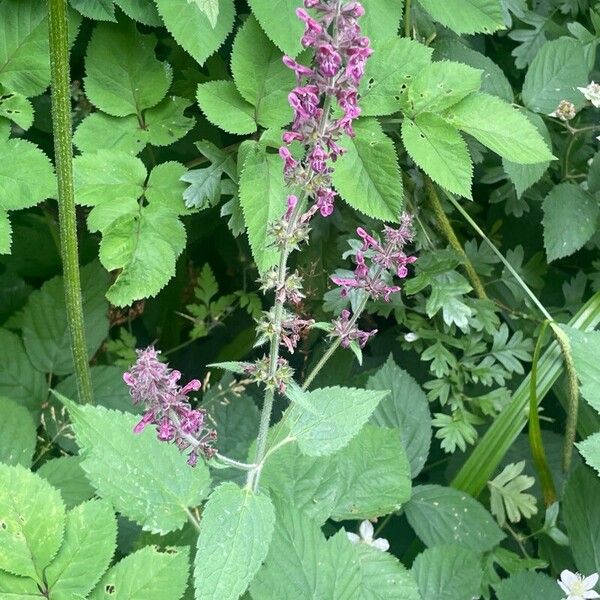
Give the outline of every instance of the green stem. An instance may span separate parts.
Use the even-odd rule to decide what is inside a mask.
[[[67,0],[49,0],[49,32],[53,126],[56,169],[58,185],[58,205],[61,253],[63,265],[66,310],[71,342],[78,396],[81,403],[93,403],[93,394],[85,338],[78,253],[77,227],[73,180],[72,149],[72,129],[69,82],[69,52],[67,6]]]
[[[456,200],[452,195],[444,190],[445,195],[466,220],[488,245],[516,280],[525,292],[531,299],[548,321],[553,321],[552,317],[540,301],[531,290],[504,256],[489,239],[477,224]]]
[[[535,348],[532,362],[529,392],[529,427],[528,431],[530,446],[534,463],[542,489],[545,505],[549,506],[557,500],[556,491],[551,471],[548,463],[542,438],[538,409],[537,386],[537,372],[538,364],[545,335],[549,321],[545,321],[542,325]]]
[[[406,0],[405,4],[404,21],[404,37],[411,38],[411,10],[412,0]]]
[[[488,299],[484,286],[476,271],[459,241],[451,224],[443,209],[435,186],[429,177],[424,174],[425,186],[428,198],[435,214],[438,225],[453,249],[463,258],[465,270],[476,294],[481,299]]]

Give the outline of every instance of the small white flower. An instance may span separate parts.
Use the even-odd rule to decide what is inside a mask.
[[[412,332],[411,332],[404,334],[404,340],[409,343],[411,343],[417,340],[419,337],[416,333]]]
[[[586,99],[592,103],[595,108],[600,108],[600,85],[592,81],[588,86],[583,88],[579,87],[577,89],[584,95]]]
[[[373,539],[374,531],[372,523],[365,519],[359,526],[359,535],[351,532],[346,533],[349,539],[353,544],[364,543],[384,552],[389,549],[389,542],[383,538]]]
[[[568,596],[563,600],[587,600],[600,598],[600,594],[593,590],[600,576],[596,573],[584,578],[580,573],[574,573],[568,570],[562,570],[560,578],[557,582],[561,588]]]

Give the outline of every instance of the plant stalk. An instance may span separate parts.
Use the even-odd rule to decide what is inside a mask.
[[[405,4],[404,19],[404,37],[408,38],[412,37],[411,26],[411,10],[412,0],[406,0]]]
[[[93,396],[85,336],[78,252],[77,227],[73,180],[72,147],[72,131],[70,93],[69,50],[67,9],[67,0],[49,0],[49,34],[53,131],[54,137],[56,170],[58,186],[58,207],[61,255],[63,264],[65,299],[67,318],[70,335],[79,403],[93,403]]]

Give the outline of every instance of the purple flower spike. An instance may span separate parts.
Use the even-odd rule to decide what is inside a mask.
[[[216,452],[213,443],[216,438],[216,431],[203,427],[205,414],[204,409],[193,409],[186,396],[191,392],[200,390],[201,382],[195,378],[182,388],[178,383],[182,375],[179,371],[170,369],[167,364],[161,363],[158,358],[160,353],[151,346],[143,350],[137,350],[138,360],[123,376],[124,381],[130,388],[130,393],[134,404],[143,404],[147,410],[134,428],[134,433],[139,434],[150,424],[157,426],[157,439],[174,443],[183,452],[189,451],[188,464],[195,466],[199,453],[209,460]]]

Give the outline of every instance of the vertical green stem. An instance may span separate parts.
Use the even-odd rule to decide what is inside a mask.
[[[404,21],[404,36],[410,39],[411,35],[411,4],[412,4],[411,0],[406,0],[405,4]]]
[[[93,402],[93,397],[85,337],[78,255],[77,226],[73,182],[72,147],[72,125],[71,121],[68,26],[67,11],[67,0],[49,0],[49,31],[53,128],[55,148],[55,157],[58,186],[58,203],[61,253],[63,265],[66,310],[71,341],[78,395],[80,403]]]
[[[424,174],[425,186],[429,201],[434,211],[438,225],[453,249],[460,254],[464,261],[464,267],[475,292],[479,299],[488,299],[482,282],[465,252],[456,235],[452,226],[443,209],[435,186],[429,177]]]

